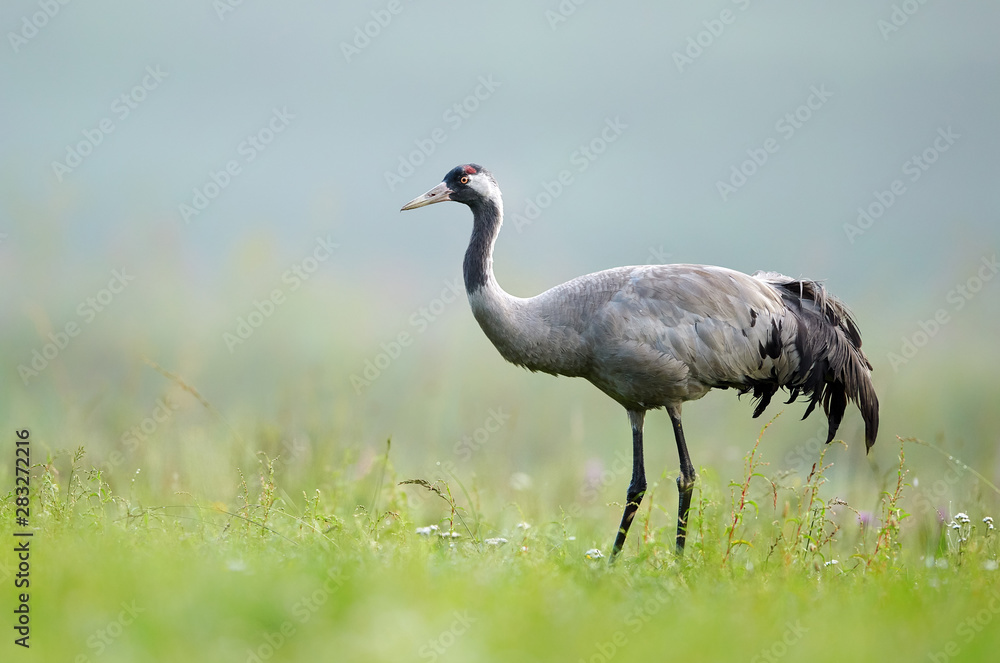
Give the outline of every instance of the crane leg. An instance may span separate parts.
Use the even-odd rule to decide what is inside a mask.
[[[623,547],[629,529],[647,487],[644,468],[643,453],[643,424],[645,412],[629,410],[628,414],[631,425],[633,438],[633,468],[631,481],[627,493],[627,500],[619,529],[612,551],[610,561],[614,562]]]
[[[685,546],[688,518],[696,476],[695,471],[690,459],[681,423],[680,406],[668,406],[667,410],[671,420],[678,450],[680,465],[680,475],[677,479],[679,498],[676,549],[678,555],[682,555]]]

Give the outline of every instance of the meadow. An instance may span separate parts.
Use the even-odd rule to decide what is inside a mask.
[[[850,411],[837,442],[823,446],[824,419],[799,420],[804,404],[773,405],[759,421],[733,392],[716,392],[686,409],[686,428],[699,478],[687,553],[674,555],[676,454],[665,414],[649,414],[646,441],[649,490],[620,561],[610,566],[607,558],[631,469],[625,412],[584,382],[530,374],[503,363],[479,332],[460,299],[419,333],[406,314],[348,331],[317,304],[332,294],[318,286],[292,301],[231,354],[211,320],[190,328],[188,342],[153,358],[154,339],[114,332],[81,337],[29,388],[7,384],[0,504],[2,608],[8,623],[3,661],[386,661],[837,660],[991,661],[1000,644],[999,541],[991,519],[1000,515],[989,410],[941,418],[926,402],[927,385],[946,376],[947,347],[930,345],[911,366],[913,379],[875,372],[882,395],[883,427],[876,447],[866,458],[858,413]],[[14,449],[21,429],[30,430],[30,649],[15,646],[17,555]],[[941,409],[961,407],[960,398],[985,398],[989,385],[965,383]],[[395,325],[414,334],[398,351],[385,343]],[[104,360],[101,382],[91,383],[86,365]],[[368,361],[384,365],[367,385],[360,382]]]
[[[505,2],[448,6],[390,0],[355,3],[17,1],[0,4],[6,42],[0,174],[0,663],[363,661],[752,661],[994,661],[1000,648],[1000,436],[996,336],[1000,327],[996,157],[1000,150],[996,3],[770,3],[736,0],[702,3]],[[489,167],[503,189],[507,222],[496,246],[496,278],[513,295],[530,296],[582,274],[625,264],[700,263],[819,279],[857,315],[881,405],[880,437],[868,455],[853,404],[829,447],[823,416],[777,398],[758,420],[749,397],[718,391],[684,407],[684,430],[698,476],[686,554],[674,555],[678,455],[666,413],[650,412],[645,421],[646,495],[617,564],[608,561],[631,473],[631,437],[625,411],[584,381],[528,373],[504,362],[473,319],[462,285],[462,254],[469,242],[470,212],[459,204],[399,215],[400,206],[437,184],[457,163]]]

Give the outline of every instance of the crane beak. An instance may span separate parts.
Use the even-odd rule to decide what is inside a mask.
[[[434,203],[451,200],[450,195],[452,192],[443,181],[442,182],[424,194],[410,201],[401,208],[401,211],[414,209]]]

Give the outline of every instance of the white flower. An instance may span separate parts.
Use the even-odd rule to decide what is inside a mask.
[[[526,530],[531,528],[530,524],[526,522],[522,522],[515,526],[519,529],[521,529]]]
[[[439,529],[438,525],[431,525],[429,526],[416,528],[416,533],[423,536],[430,536],[434,532],[435,532]]]
[[[959,530],[961,527],[957,522],[953,520],[949,525],[951,529],[955,530]]]
[[[585,556],[587,559],[594,560],[600,559],[604,557],[603,553],[598,549],[594,548],[585,552]]]
[[[828,566],[835,565],[839,564],[839,560],[833,559],[824,563],[824,566]]]
[[[485,544],[492,546],[500,546],[507,543],[509,541],[505,538],[499,537],[491,538],[485,540]]]
[[[983,522],[986,524],[988,532],[989,530],[993,530],[995,529],[994,525],[993,518],[989,516],[987,516],[983,518]]]
[[[442,532],[438,535],[443,538],[448,538],[455,539],[461,537],[460,533],[452,530],[448,532]]]
[[[963,524],[967,524],[970,522],[970,518],[963,511],[955,515],[955,520]]]

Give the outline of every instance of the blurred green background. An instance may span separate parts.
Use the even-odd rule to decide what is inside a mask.
[[[505,364],[478,329],[462,297],[452,296],[470,226],[468,210],[458,204],[403,216],[397,210],[459,162],[476,161],[492,169],[504,190],[508,221],[497,247],[497,277],[511,293],[528,296],[583,273],[623,264],[700,262],[819,278],[854,308],[882,399],[883,436],[873,462],[893,457],[894,434],[937,440],[998,479],[995,349],[1000,293],[991,279],[969,298],[953,293],[996,254],[1000,232],[993,186],[998,148],[997,9],[989,5],[921,6],[894,32],[893,4],[841,3],[836,9],[767,3],[579,5],[511,3],[499,8],[369,4],[352,7],[207,3],[90,3],[64,6],[29,38],[40,4],[6,3],[0,21],[12,34],[2,70],[2,275],[3,418],[7,428],[27,426],[53,450],[82,442],[98,456],[123,445],[121,435],[150,415],[169,384],[141,361],[144,356],[192,383],[237,428],[277,422],[286,436],[307,435],[310,454],[335,446],[373,455],[394,435],[396,464],[415,471],[433,459],[523,474],[568,454],[578,475],[589,458],[607,462],[629,446],[624,413],[587,384],[526,374]],[[731,474],[757,427],[731,393],[714,393],[686,409],[695,462]],[[141,444],[166,462],[192,440],[185,432],[213,418],[192,397],[175,393],[177,410]],[[472,454],[454,458],[453,445],[475,432],[498,406],[512,418]],[[401,332],[413,339],[360,394],[352,382]],[[654,415],[649,436],[652,467],[675,465],[670,429]],[[574,178],[531,224],[512,224],[564,169]],[[822,422],[795,423],[800,406],[791,406],[770,444],[810,439]],[[232,160],[241,170],[186,224],[181,206],[194,204]],[[580,172],[580,154],[615,117],[627,128]],[[80,330],[52,359],[30,363],[68,323]],[[898,198],[865,230],[857,212],[879,202]],[[724,201],[717,182],[733,183],[733,166],[753,174]],[[779,147],[756,172],[744,163],[770,140]],[[276,288],[285,296],[269,317],[250,315]],[[244,343],[226,342],[248,316],[260,325]],[[133,278],[119,294],[104,292],[116,269]],[[950,317],[930,338],[919,335],[940,308]],[[318,237],[338,246],[326,260],[314,260]],[[220,443],[201,439],[191,453],[220,454]],[[841,432],[856,441],[859,419],[853,412]],[[913,157],[935,157],[915,181]],[[69,152],[90,153],[68,174]],[[89,149],[103,119],[114,128]],[[537,482],[575,482],[572,470]],[[904,338],[926,343],[904,358]],[[856,453],[854,473],[867,467]]]
[[[850,449],[837,453],[829,491],[869,509],[894,476],[899,437],[917,436],[954,455],[994,484],[1000,483],[996,370],[1000,293],[995,264],[1000,238],[996,186],[1000,112],[998,6],[987,4],[846,2],[832,6],[786,2],[640,3],[513,2],[500,5],[421,3],[37,2],[19,0],[0,7],[6,45],[0,51],[0,417],[6,431],[30,428],[38,463],[50,453],[65,474],[69,452],[82,445],[113,490],[165,505],[184,492],[205,503],[235,500],[242,470],[253,474],[259,451],[281,458],[279,477],[290,496],[336,485],[342,509],[372,505],[388,437],[393,479],[455,477],[477,490],[498,524],[558,519],[560,511],[581,503],[591,545],[607,549],[628,480],[629,431],[622,409],[584,382],[526,373],[505,363],[478,328],[459,287],[471,215],[459,204],[399,215],[399,206],[436,184],[452,166],[473,160],[492,170],[503,189],[508,219],[495,253],[498,280],[511,294],[530,296],[580,274],[624,264],[693,262],[819,278],[857,314],[882,404],[882,436],[868,458],[862,452],[860,418],[852,407],[840,432]],[[760,425],[732,392],[715,392],[684,410],[694,465],[723,485],[737,478]],[[917,446],[907,456],[923,522],[954,515],[966,498],[991,492],[970,471],[946,482],[944,456]],[[803,405],[772,405],[767,416],[785,409],[761,444],[771,472],[804,470],[826,425],[818,416],[799,423]],[[658,525],[670,522],[677,460],[666,416],[647,418],[647,472],[663,489]],[[413,521],[437,521],[441,505],[412,491]],[[0,456],[0,486],[13,485],[12,454]],[[611,143],[602,133],[610,122],[622,128]],[[557,192],[553,184],[565,170],[573,180]]]

